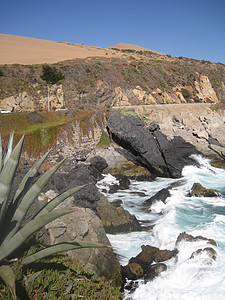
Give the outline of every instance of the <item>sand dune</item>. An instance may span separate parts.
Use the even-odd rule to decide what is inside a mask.
[[[111,47],[106,47],[104,48],[71,43],[61,42],[57,42],[26,37],[3,34],[0,34],[0,64],[22,64],[27,65],[31,64],[54,63],[65,60],[71,59],[93,57],[99,56],[104,57],[119,57],[124,56],[124,53],[113,50]],[[127,44],[118,44],[112,47],[122,49],[149,50],[138,46]]]
[[[107,47],[110,48],[125,49],[129,49],[139,51],[149,51],[162,55],[164,54],[151,50],[150,50],[146,48],[139,46],[131,44],[122,43],[118,43],[120,44],[117,44],[113,46]]]

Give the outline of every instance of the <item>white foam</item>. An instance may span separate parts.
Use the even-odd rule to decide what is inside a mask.
[[[152,281],[145,284],[140,280],[140,285],[132,295],[128,295],[126,298],[140,300],[184,300],[188,299],[205,300],[220,300],[225,299],[225,210],[225,197],[186,197],[194,182],[198,182],[207,188],[213,188],[225,193],[225,170],[223,170],[210,166],[209,161],[201,157],[197,156],[195,158],[201,167],[191,166],[186,166],[183,170],[182,174],[185,179],[183,185],[172,189],[171,196],[166,199],[165,204],[161,201],[156,202],[151,206],[150,210],[143,210],[143,202],[163,188],[167,187],[175,180],[160,178],[153,182],[143,182],[131,181],[130,190],[123,191],[110,195],[106,193],[107,197],[112,201],[116,199],[121,199],[123,203],[123,207],[127,209],[141,220],[148,220],[150,224],[154,224],[153,229],[148,231],[136,232],[120,235],[108,235],[109,238],[117,253],[122,254],[121,263],[126,264],[132,256],[136,256],[141,250],[141,245],[150,245],[158,247],[161,249],[174,249],[177,236],[184,231],[194,236],[200,235],[205,237],[214,239],[218,245],[217,247],[212,246],[204,241],[200,241],[192,243],[188,242],[183,242],[179,244],[177,257],[166,262],[168,269]],[[204,252],[190,259],[192,253],[199,249],[203,249],[207,247],[213,247],[217,253],[217,257],[216,262],[212,259]],[[115,184],[115,179],[108,176],[100,184],[102,188],[106,189],[107,185]],[[145,193],[146,197],[139,196],[137,192]]]

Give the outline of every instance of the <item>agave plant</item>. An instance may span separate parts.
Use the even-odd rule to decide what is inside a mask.
[[[24,138],[23,136],[13,150],[13,142],[14,136],[12,132],[3,153],[2,149],[1,136],[0,137],[0,277],[8,286],[12,295],[13,299],[16,299],[15,288],[15,278],[10,264],[14,261],[12,258],[16,257],[16,250],[32,235],[50,222],[58,218],[71,212],[71,210],[59,209],[54,209],[59,204],[85,186],[75,187],[57,196],[47,204],[35,215],[33,219],[23,226],[22,224],[27,212],[32,204],[51,177],[62,164],[63,160],[44,173],[34,184],[33,182],[42,164],[46,158],[49,152],[39,159],[36,163],[27,173],[22,180],[14,195],[10,195],[13,186],[13,182],[20,159]],[[83,248],[102,247],[103,245],[96,243],[80,241],[72,241],[53,245],[24,258],[23,257],[22,264],[28,264],[47,256],[57,253],[74,249]]]

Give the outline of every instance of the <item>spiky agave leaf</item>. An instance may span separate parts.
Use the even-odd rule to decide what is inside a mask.
[[[0,266],[0,276],[7,286],[8,286],[12,296],[13,300],[16,300],[15,280],[15,276],[13,272],[13,271],[9,265],[4,265],[4,264]]]
[[[3,164],[3,154],[2,147],[1,134],[0,137],[0,172],[1,172]]]
[[[48,247],[33,254],[26,257],[22,260],[22,263],[27,264],[33,263],[34,262],[38,260],[54,254],[55,254],[71,250],[85,248],[101,248],[105,245],[103,245],[99,243],[82,241],[76,241],[72,242],[67,242],[56,244],[52,246]]]
[[[23,143],[24,139],[24,135],[18,143],[14,149],[10,156],[4,164],[3,168],[0,173],[0,227],[4,221],[4,217],[9,203],[8,204],[9,199],[9,195],[12,185],[13,181],[19,162],[22,150]]]
[[[33,180],[37,174],[44,161],[48,155],[50,151],[49,151],[39,159],[30,169],[24,177],[21,182],[15,194],[13,201],[13,203],[18,202],[18,198],[21,198],[24,194],[29,188]]]
[[[69,190],[68,190],[52,199],[49,203],[44,206],[36,216],[36,217],[44,214],[47,213],[51,212],[53,209],[67,198],[74,194],[74,193],[78,192],[78,191],[88,185],[83,185],[81,186],[75,187]]]
[[[3,154],[3,167],[4,165],[7,161],[11,154],[13,150],[14,133],[15,132],[12,132],[11,131],[10,136],[7,143],[5,150]]]
[[[4,242],[4,243],[10,239],[19,229],[22,222],[28,210],[45,185],[47,184],[51,177],[57,170],[62,164],[65,161],[63,160],[54,166],[40,177],[37,181],[27,192],[24,196],[16,210],[14,215],[12,218],[11,223],[14,226],[10,228],[10,232],[6,236]]]
[[[53,211],[49,213],[38,217],[34,219],[29,222],[23,227],[14,235],[13,235],[11,239],[5,242],[1,245],[0,250],[0,262],[4,259],[8,257],[10,255],[28,239],[28,238],[47,224],[56,219],[64,215],[68,214],[72,212],[71,210],[59,209]]]

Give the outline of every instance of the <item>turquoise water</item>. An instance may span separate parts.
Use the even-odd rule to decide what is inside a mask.
[[[183,177],[181,185],[171,190],[171,195],[165,202],[159,201],[155,202],[148,210],[142,206],[143,202],[160,190],[168,186],[172,183],[181,180],[159,178],[152,182],[144,182],[132,181],[129,190],[119,191],[111,195],[105,192],[105,194],[109,201],[121,199],[123,203],[123,207],[136,216],[143,226],[153,225],[153,230],[146,226],[146,231],[129,233],[129,234],[108,235],[109,239],[115,250],[120,256],[120,264],[125,265],[132,256],[136,256],[141,250],[141,245],[148,245],[171,250],[175,248],[175,242],[179,234],[185,231],[189,234],[196,236],[200,235],[205,237],[214,239],[218,246],[213,248],[218,252],[216,262],[203,253],[190,260],[190,257],[193,252],[200,248],[204,248],[208,246],[205,241],[195,242],[183,242],[179,244],[179,252],[177,257],[166,262],[167,266],[167,271],[163,272],[160,276],[149,282],[145,283],[140,280],[138,288],[131,294],[126,294],[126,299],[149,300],[176,300],[197,299],[220,300],[225,299],[225,170],[215,168],[210,165],[209,161],[199,156],[194,157],[200,163],[200,167],[190,166],[186,166],[182,172]],[[217,197],[186,197],[193,184],[199,182],[205,187],[219,190],[222,195]],[[99,189],[107,189],[111,184],[116,182],[115,178],[108,174],[103,180],[98,183]]]

